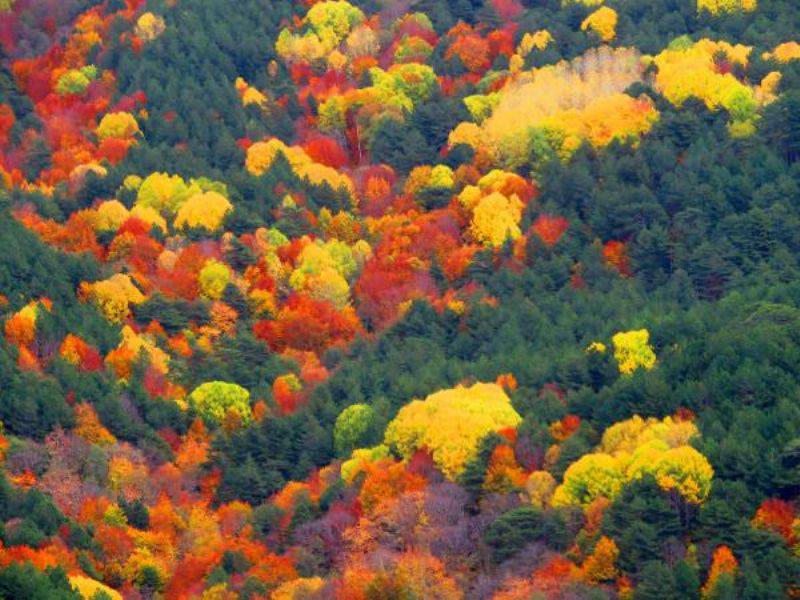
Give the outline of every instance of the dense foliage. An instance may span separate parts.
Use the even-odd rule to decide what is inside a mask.
[[[389,2],[358,0],[0,0],[0,464],[0,598],[415,599],[776,599],[800,596],[800,170],[800,11],[793,0],[436,0]]]

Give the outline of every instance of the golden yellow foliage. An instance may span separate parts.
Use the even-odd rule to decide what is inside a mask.
[[[699,452],[690,446],[685,445],[676,448],[672,448],[663,452],[649,451],[643,452],[640,457],[635,456],[627,471],[629,479],[637,479],[649,474],[655,478],[659,486],[665,490],[675,490],[688,502],[697,504],[703,502],[709,495],[714,472],[708,460]]]
[[[93,225],[96,231],[116,231],[130,215],[128,210],[122,203],[117,200],[109,200],[100,204],[95,210]]]
[[[607,350],[606,345],[601,342],[593,341],[586,349],[586,353],[597,353],[604,354]]]
[[[137,218],[151,226],[152,229],[153,225],[166,234],[167,228],[167,223],[157,210],[149,206],[145,206],[136,204],[130,211],[130,216]]]
[[[618,18],[616,11],[608,7],[603,6],[588,16],[581,24],[581,30],[586,31],[590,30],[595,32],[603,42],[611,42],[616,36],[616,29]]]
[[[242,95],[242,104],[245,106],[254,105],[264,107],[268,103],[268,97],[254,87],[248,87],[246,91]]]
[[[763,95],[759,98],[754,88],[740,81],[731,72],[720,72],[716,65],[721,55],[730,63],[746,67],[752,50],[750,46],[732,45],[724,41],[715,42],[706,38],[694,43],[685,37],[676,40],[652,60],[658,69],[655,80],[656,88],[673,104],[680,107],[690,96],[702,100],[710,110],[725,109],[737,123],[746,123],[754,119],[759,106],[774,99]],[[741,135],[754,128],[740,126],[733,129]]]
[[[752,12],[756,10],[758,6],[757,0],[697,0],[697,6],[698,12],[707,11],[716,16],[722,14],[738,12]]]
[[[153,209],[157,212],[174,214],[182,202],[195,193],[200,192],[199,188],[192,190],[179,175],[169,175],[165,173],[155,172],[148,176],[141,183],[137,195],[136,205]]]
[[[150,12],[144,12],[137,20],[135,28],[135,34],[142,40],[146,42],[152,41],[161,35],[165,31],[166,27],[164,19],[160,16],[155,15]]]
[[[138,461],[134,461],[124,456],[116,455],[109,460],[108,467],[108,483],[111,490],[117,493],[124,493],[130,490],[138,490],[148,479],[149,474],[147,466],[142,462]]]
[[[778,71],[772,71],[763,77],[756,92],[761,104],[766,104],[774,100],[777,96],[778,92],[778,88],[782,80],[782,74]]]
[[[582,566],[582,576],[592,583],[614,580],[618,574],[618,570],[614,564],[619,556],[619,549],[613,540],[605,536],[601,536],[596,545],[593,552],[584,562]]]
[[[304,33],[294,33],[286,29],[281,30],[275,45],[276,51],[283,60],[289,62],[304,60],[312,63],[328,57],[358,24],[363,22],[365,17],[362,11],[344,0],[327,0],[315,4],[310,8],[303,21],[308,30]]]
[[[245,167],[250,173],[257,176],[261,175],[270,169],[277,155],[281,153],[285,156],[293,170],[301,178],[305,178],[315,185],[326,183],[334,190],[345,188],[352,197],[354,193],[354,186],[349,177],[328,166],[316,163],[298,146],[287,146],[276,137],[264,142],[258,142],[249,147],[247,151]]]
[[[652,369],[656,361],[656,356],[652,348],[649,344],[649,331],[645,329],[617,333],[613,336],[612,341],[614,348],[614,357],[617,362],[620,373],[629,374],[639,368]]]
[[[289,277],[289,283],[292,288],[299,291],[303,291],[315,299],[328,301],[339,308],[343,308],[349,303],[350,295],[350,289],[348,281],[355,273],[359,265],[357,253],[347,244],[336,239],[324,243],[319,240],[305,245],[298,258],[296,268]]]
[[[459,386],[431,394],[424,400],[414,400],[402,408],[386,429],[385,443],[396,449],[404,458],[409,459],[418,448],[427,448],[432,454],[434,462],[451,481],[462,471],[466,463],[475,455],[480,441],[486,434],[506,428],[517,426],[522,421],[502,387],[493,383],[477,383],[470,387]]]
[[[449,144],[465,143],[491,155],[500,164],[516,167],[528,161],[535,132],[543,130],[548,143],[566,159],[584,139],[596,146],[603,146],[614,140],[635,137],[649,130],[659,115],[647,98],[635,99],[622,92],[643,77],[644,65],[638,52],[631,49],[613,49],[602,45],[571,61],[520,73],[510,80],[499,92],[500,99],[491,114],[479,125],[462,123],[450,133]]]
[[[238,77],[235,82],[235,86],[240,95],[243,106],[255,105],[263,108],[267,108],[269,99],[266,95],[246,82],[242,77]]]
[[[700,435],[699,430],[693,422],[685,420],[678,420],[668,417],[661,420],[652,417],[645,419],[637,415],[631,418],[613,425],[606,429],[602,437],[600,448],[603,452],[614,455],[621,453],[633,454],[637,448],[654,441],[662,442],[670,448],[674,448],[689,444],[692,439]]]
[[[552,501],[554,506],[560,506],[574,504],[586,505],[598,497],[615,498],[625,483],[625,475],[618,460],[608,454],[600,453],[586,454],[569,466],[564,474],[563,483],[556,488]]]
[[[191,510],[187,524],[187,530],[190,534],[191,552],[199,554],[199,553],[212,551],[222,543],[222,539],[219,528],[218,516],[212,511],[202,506],[194,506]]]
[[[543,50],[549,45],[554,42],[554,39],[548,30],[539,30],[533,33],[529,32],[525,33],[517,47],[516,52],[518,55],[524,58],[534,49]]]
[[[212,300],[219,300],[222,296],[226,287],[230,281],[231,275],[231,270],[227,265],[214,259],[209,259],[202,268],[198,276],[201,294],[205,297]]]
[[[501,98],[500,93],[492,93],[485,95],[479,94],[465,97],[463,101],[466,107],[473,119],[476,123],[481,123],[489,117],[498,104]]]
[[[219,193],[214,191],[196,194],[187,199],[178,209],[174,223],[174,228],[179,229],[184,227],[195,228],[202,228],[212,232],[220,228],[224,218],[233,208],[229,200]]]
[[[600,496],[613,500],[627,482],[651,475],[662,489],[675,491],[687,502],[698,504],[704,502],[710,492],[714,472],[708,460],[687,443],[699,434],[696,426],[690,422],[666,418],[662,420],[636,416],[607,428],[597,452],[585,455],[568,467],[561,485],[556,489],[553,499],[553,505],[588,504]]]
[[[519,225],[523,205],[515,194],[509,198],[498,192],[493,192],[479,200],[474,209],[470,228],[470,232],[473,238],[484,245],[497,248],[503,245],[508,239],[515,240],[521,236],[521,231]]]
[[[321,591],[326,582],[320,577],[311,577],[309,578],[299,578],[284,583],[274,590],[270,596],[271,600],[301,600]]]
[[[135,117],[127,112],[106,113],[95,130],[97,137],[101,140],[109,138],[128,138],[141,133],[138,123]]]
[[[777,45],[771,52],[765,52],[761,55],[763,60],[773,60],[782,63],[787,63],[791,61],[800,59],[800,44],[794,40]]]
[[[129,275],[118,273],[107,279],[90,284],[86,283],[81,284],[81,294],[94,304],[109,321],[117,323],[124,321],[128,317],[130,310],[130,304],[137,304],[144,301],[145,297],[133,283]]]
[[[112,600],[123,600],[122,594],[117,591],[98,581],[82,575],[73,575],[68,577],[70,585],[81,595],[84,600],[91,600],[99,593],[104,593]]]

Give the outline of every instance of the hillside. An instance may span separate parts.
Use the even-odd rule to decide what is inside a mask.
[[[409,600],[774,600],[800,597],[800,7],[791,0],[0,0],[0,526],[0,599]]]

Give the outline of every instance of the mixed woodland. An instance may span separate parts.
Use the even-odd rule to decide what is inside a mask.
[[[602,600],[775,600],[800,597],[800,7],[790,0],[0,0],[0,598],[50,600],[308,600]]]

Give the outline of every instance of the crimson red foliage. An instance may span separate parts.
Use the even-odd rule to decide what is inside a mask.
[[[288,348],[311,351],[320,354],[329,347],[349,343],[362,328],[351,308],[339,311],[328,302],[318,301],[294,293],[288,299],[276,320],[263,320],[256,323],[253,328],[255,336],[266,341],[273,351],[280,352]]]
[[[306,143],[303,147],[306,153],[316,162],[338,169],[347,164],[348,160],[347,154],[337,141],[329,137],[318,137]]]
[[[566,218],[542,214],[541,213],[532,226],[532,230],[537,234],[544,244],[551,247],[555,245],[560,239],[569,226],[569,222]]]

